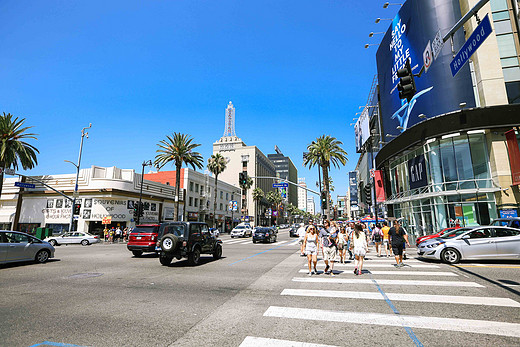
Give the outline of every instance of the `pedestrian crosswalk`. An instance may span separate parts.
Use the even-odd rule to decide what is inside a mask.
[[[242,239],[230,239],[224,240],[221,242],[225,245],[240,245],[253,244],[253,242],[251,238],[244,238],[246,239],[240,238]],[[298,240],[288,240],[284,241],[277,241],[273,243],[258,243],[256,244],[260,246],[263,245],[269,245],[273,246],[273,245],[277,246],[281,245],[289,247],[296,246],[298,245]]]
[[[354,263],[349,261],[344,264],[336,263],[334,267],[334,277],[319,271],[317,275],[308,275],[307,262],[303,261],[296,273],[286,284],[279,294],[285,299],[267,306],[262,316],[276,324],[286,324],[291,321],[300,322],[331,322],[340,329],[343,325],[347,328],[355,324],[385,327],[396,327],[405,331],[411,343],[420,346],[429,341],[420,342],[421,333],[442,331],[454,334],[483,334],[500,338],[520,338],[520,323],[501,321],[501,310],[519,310],[520,302],[508,297],[489,296],[486,282],[476,282],[459,275],[460,273],[444,264],[423,262],[417,259],[406,260],[407,267],[395,268],[393,258],[375,258],[365,261],[363,274],[359,276],[353,275]],[[323,346],[313,342],[285,340],[283,336],[247,336],[239,347],[266,346]],[[360,311],[360,302],[382,303],[371,307],[378,307],[379,312]],[[465,312],[472,312],[472,306],[478,312],[485,312],[480,320],[478,315],[451,314],[451,308],[457,308]],[[324,297],[332,308],[337,304],[339,309],[322,309],[311,304]],[[425,305],[436,305],[437,310],[419,310],[424,315],[417,315],[417,308]],[[320,261],[318,269],[323,270],[324,264]],[[413,331],[417,328],[417,336]]]

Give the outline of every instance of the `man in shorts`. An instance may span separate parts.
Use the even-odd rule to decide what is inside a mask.
[[[304,240],[306,232],[306,228],[304,224],[305,223],[300,223],[300,227],[298,228],[297,233],[299,238],[298,241],[300,246],[301,256],[305,256],[304,249]],[[312,225],[312,221],[308,222],[311,223],[308,225]]]
[[[389,235],[390,241],[392,248],[396,261],[396,267],[400,268],[400,267],[404,266],[402,262],[403,258],[403,250],[405,242],[410,248],[407,234],[404,228],[402,228],[398,220],[393,221],[393,227],[389,231]]]
[[[323,254],[324,261],[326,265],[324,272],[325,274],[329,274],[334,277],[333,268],[337,252],[336,247],[336,240],[338,231],[330,226],[330,222],[326,219],[324,223],[324,228],[321,229],[319,236],[321,240],[323,248],[322,250]]]
[[[390,249],[389,236],[388,234],[390,229],[387,222],[385,222],[387,221],[383,222],[383,229],[382,227],[383,235],[383,246],[385,250],[386,256],[387,257],[391,256],[389,254]]]

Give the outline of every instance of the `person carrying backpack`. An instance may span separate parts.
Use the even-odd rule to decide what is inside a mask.
[[[375,245],[377,256],[377,257],[381,257],[381,246],[383,235],[383,231],[382,231],[380,223],[377,223],[375,227],[374,229],[373,227],[371,238]]]

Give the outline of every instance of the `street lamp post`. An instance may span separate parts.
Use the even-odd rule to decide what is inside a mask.
[[[69,232],[73,231],[74,211],[74,207],[76,202],[76,198],[78,189],[78,183],[80,167],[81,160],[82,154],[83,143],[84,137],[88,137],[88,132],[86,132],[86,130],[91,128],[92,124],[90,123],[89,122],[89,126],[82,129],[81,134],[80,150],[79,151],[78,163],[76,164],[70,161],[66,160],[65,161],[70,163],[74,165],[77,169],[75,185],[73,196],[73,202],[71,208],[71,215],[69,228]]]
[[[142,171],[141,178],[140,191],[139,198],[138,209],[136,225],[139,225],[140,223],[141,211],[143,211],[143,209],[141,203],[142,199],[142,195],[144,176],[144,168],[147,166],[152,166],[152,164],[151,160],[147,160],[149,161],[144,161],[142,164]]]

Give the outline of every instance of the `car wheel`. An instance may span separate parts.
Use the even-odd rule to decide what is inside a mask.
[[[53,247],[57,245],[57,244],[56,240],[52,239],[48,242],[53,246]]]
[[[135,250],[133,250],[132,253],[135,257],[140,257],[143,253],[143,251]]]
[[[40,263],[44,263],[49,259],[50,255],[49,251],[47,250],[42,250],[38,251],[35,257],[35,262]]]
[[[89,241],[87,240],[82,240],[81,243],[81,245],[85,246],[89,245]]]
[[[231,234],[231,238],[234,238],[233,234],[232,236]]]
[[[253,239],[253,243],[256,244],[257,242],[257,241]]]
[[[213,258],[216,260],[220,259],[222,255],[222,246],[219,244],[217,244],[216,248],[213,253]]]
[[[200,258],[200,250],[199,248],[195,248],[192,252],[188,254],[188,261],[190,265],[194,266],[199,264]]]
[[[178,242],[178,237],[172,234],[167,234],[162,237],[160,244],[162,251],[169,253],[167,252],[172,252],[176,249]]]
[[[449,264],[454,264],[459,262],[461,258],[460,254],[456,249],[452,248],[446,248],[446,249],[442,251],[441,256],[442,261]]]
[[[168,266],[171,262],[173,259],[173,257],[171,256],[164,255],[160,255],[159,259],[161,264],[165,266]]]

